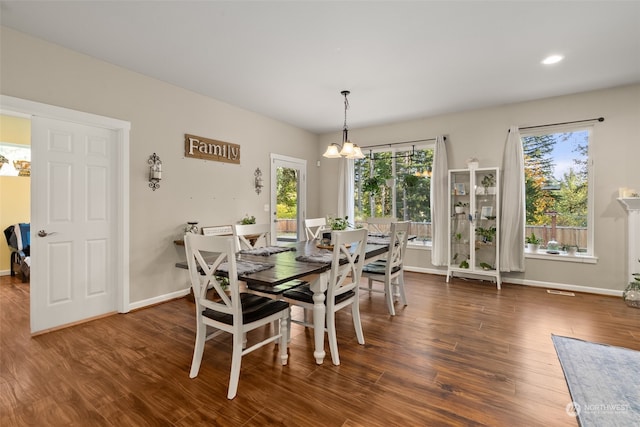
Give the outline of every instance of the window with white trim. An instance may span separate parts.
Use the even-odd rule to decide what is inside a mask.
[[[541,252],[556,253],[566,253],[572,247],[578,247],[578,255],[593,255],[593,202],[592,163],[589,154],[592,132],[590,126],[566,126],[561,128],[535,128],[521,131],[521,139],[523,144],[526,202],[526,218],[525,235],[529,237],[533,235],[541,240]]]
[[[409,244],[422,246],[431,245],[431,222],[430,191],[433,156],[433,144],[407,147],[389,147],[371,150],[366,158],[354,161],[354,192],[355,222],[360,223],[371,217],[395,217],[400,221],[411,221],[410,234],[418,237]]]

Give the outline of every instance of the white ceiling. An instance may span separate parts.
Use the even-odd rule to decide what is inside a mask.
[[[340,131],[344,117],[342,90],[351,90],[348,127],[355,128],[640,82],[640,1],[255,1],[0,1],[1,24],[100,59],[316,133]],[[539,61],[553,52],[566,56],[562,63],[543,67]]]

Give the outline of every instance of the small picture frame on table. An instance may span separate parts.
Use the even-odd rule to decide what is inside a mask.
[[[481,209],[481,219],[488,219],[491,217],[493,217],[493,207],[491,206],[483,206]]]
[[[464,183],[455,183],[454,186],[454,194],[457,195],[464,195],[466,194],[465,185]]]

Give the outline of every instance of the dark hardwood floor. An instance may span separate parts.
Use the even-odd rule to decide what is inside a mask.
[[[438,425],[543,426],[577,426],[577,421],[564,410],[571,399],[551,339],[552,333],[640,350],[640,310],[627,307],[620,298],[577,293],[574,297],[548,294],[545,289],[505,284],[500,292],[491,283],[459,280],[447,285],[442,276],[406,273],[408,305],[389,317],[382,294],[361,294],[361,308],[366,345],[358,346],[348,310],[338,313],[338,334],[341,366],[332,366],[328,353],[323,366],[317,366],[312,356],[312,332],[294,324],[288,366],[281,367],[274,344],[243,357],[238,395],[232,402],[225,399],[230,366],[230,338],[226,336],[207,342],[199,376],[195,380],[188,377],[194,341],[194,305],[185,298],[122,315],[116,315],[31,338],[29,331],[29,285],[8,276],[0,277],[0,426],[185,426],[212,425],[235,426],[434,426]]]

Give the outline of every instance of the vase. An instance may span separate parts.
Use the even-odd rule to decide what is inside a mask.
[[[636,283],[630,283],[623,292],[623,299],[626,304],[631,307],[640,308],[640,285]]]
[[[185,227],[185,232],[189,233],[198,234],[199,230],[198,225],[197,227],[198,222],[192,221],[191,222],[187,222],[187,224]]]
[[[332,232],[330,231],[326,232],[323,232],[322,235],[321,244],[325,246],[331,246],[332,242]]]

